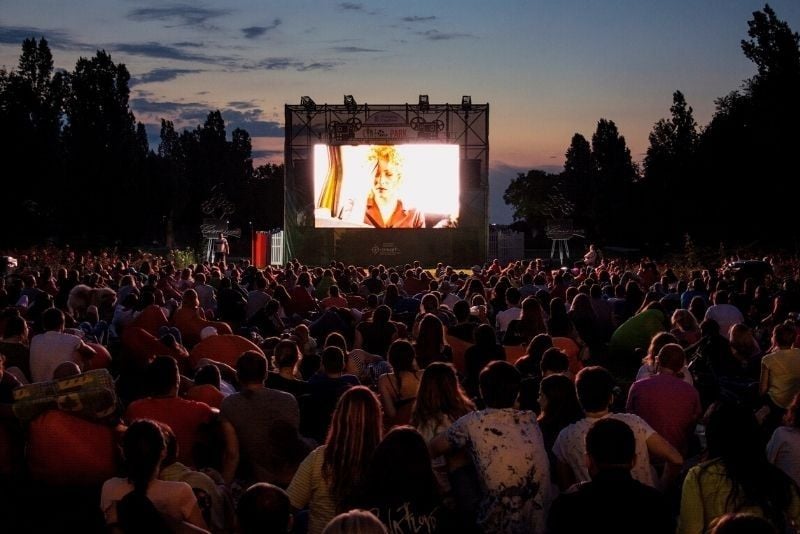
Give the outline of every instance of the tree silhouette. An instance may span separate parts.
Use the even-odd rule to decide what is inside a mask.
[[[800,130],[796,127],[800,122],[800,38],[766,5],[763,11],[754,12],[748,31],[749,39],[741,42],[743,52],[757,67],[757,74],[744,82],[742,90],[732,92],[716,101],[716,112],[701,137],[699,148],[699,162],[703,180],[698,183],[697,193],[705,199],[704,225],[695,232],[699,239],[711,242],[722,239],[737,242],[785,243],[798,237],[798,226],[795,220],[794,183],[797,166],[795,153],[800,143]],[[769,230],[765,232],[760,221],[769,221]]]
[[[638,171],[632,159],[624,137],[620,135],[615,123],[606,119],[599,119],[595,133],[592,137],[592,155],[597,167],[595,179],[595,193],[591,201],[591,212],[596,215],[594,232],[606,239],[612,238],[626,240],[636,238],[637,229],[630,224],[633,206],[631,200],[632,186],[638,175]]]
[[[59,216],[75,225],[80,236],[87,240],[93,239],[126,241],[135,237],[136,231],[124,217],[112,216],[116,213],[134,213],[136,209],[137,187],[143,177],[146,147],[142,147],[134,116],[128,105],[130,76],[124,64],[116,65],[105,51],[98,51],[95,57],[79,59],[73,72],[68,74],[66,79],[69,89],[65,102],[66,124],[63,130],[63,139],[69,183],[65,196],[70,202],[63,205]],[[113,210],[109,209],[109,199],[113,204]]]
[[[574,202],[574,217],[578,224],[590,228],[594,228],[594,221],[597,215],[594,211],[592,200],[598,193],[595,177],[597,172],[596,163],[591,152],[591,146],[583,135],[577,133],[572,136],[571,143],[565,154],[564,172],[562,173],[565,194]]]
[[[47,41],[43,39],[26,39],[23,43],[18,69],[12,72],[0,71],[0,148],[4,165],[3,184],[6,192],[13,196],[0,213],[0,224],[7,229],[13,224],[17,231],[7,232],[9,243],[19,244],[42,239],[53,230],[54,214],[60,199],[59,191],[52,185],[60,176],[61,147],[60,140],[61,107],[63,96],[63,76],[53,73],[53,58]]]
[[[696,172],[695,154],[697,149],[698,137],[697,126],[693,116],[693,111],[680,91],[673,92],[673,103],[670,108],[671,118],[658,120],[649,136],[650,145],[644,160],[644,173],[639,193],[649,208],[643,215],[653,235],[653,242],[658,245],[668,242],[676,244],[689,227],[699,222],[690,215],[697,213],[702,207],[693,202],[693,197],[687,195]],[[681,197],[680,203],[673,200]],[[678,206],[683,207],[682,211],[678,211]]]

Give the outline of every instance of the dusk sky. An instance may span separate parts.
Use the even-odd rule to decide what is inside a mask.
[[[533,168],[560,171],[572,135],[578,132],[590,139],[600,117],[615,121],[637,162],[642,160],[654,122],[668,116],[673,91],[682,90],[701,127],[707,124],[714,110],[714,99],[738,88],[756,70],[741,52],[740,41],[747,38],[747,22],[765,3],[748,0],[718,0],[494,1],[394,1],[346,2],[237,0],[221,2],[186,2],[98,0],[0,0],[0,67],[15,70],[25,37],[47,38],[58,69],[73,70],[78,57],[89,57],[104,48],[115,63],[125,64],[131,75],[131,107],[138,121],[147,124],[153,149],[157,144],[160,118],[172,120],[178,128],[193,128],[204,121],[209,111],[220,109],[229,132],[240,126],[252,134],[256,163],[283,161],[283,105],[298,104],[302,95],[310,95],[317,103],[342,104],[343,94],[352,94],[359,104],[417,103],[418,94],[429,94],[431,103],[460,103],[461,95],[471,95],[473,103],[490,103],[491,222],[511,222],[511,212],[502,202],[502,193],[515,173]],[[800,0],[776,0],[769,4],[794,31],[800,31]]]

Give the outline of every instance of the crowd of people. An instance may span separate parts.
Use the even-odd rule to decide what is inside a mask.
[[[571,267],[549,266],[545,260],[493,262],[463,270],[440,264],[428,270],[416,262],[396,266],[304,265],[299,261],[258,269],[245,260],[177,266],[161,257],[112,253],[80,254],[50,248],[17,253],[17,266],[0,279],[0,515],[10,531],[215,532],[564,533],[594,530],[605,532],[789,532],[800,525],[800,291],[797,262],[768,257],[769,271],[749,278],[723,264],[681,272],[645,258],[637,262],[606,258],[594,249]]]

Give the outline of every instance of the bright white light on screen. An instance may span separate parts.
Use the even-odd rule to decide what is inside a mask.
[[[405,207],[414,208],[428,214],[437,214],[459,218],[459,146],[440,144],[403,144],[394,146],[402,160],[403,178],[400,195]],[[371,145],[341,145],[342,177],[340,196],[342,200],[352,200],[354,205],[361,210],[359,217],[363,218],[363,207],[372,186],[374,163],[369,161],[368,156]],[[313,165],[314,169],[314,199],[318,200],[328,171],[328,146],[315,144]]]

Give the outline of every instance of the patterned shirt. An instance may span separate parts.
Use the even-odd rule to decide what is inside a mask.
[[[511,409],[488,409],[472,412],[458,419],[445,433],[451,448],[458,449],[466,447],[474,462],[483,490],[483,495],[477,514],[478,524],[482,531],[516,533],[545,532],[544,511],[549,505],[549,465],[540,430],[534,412]]]

